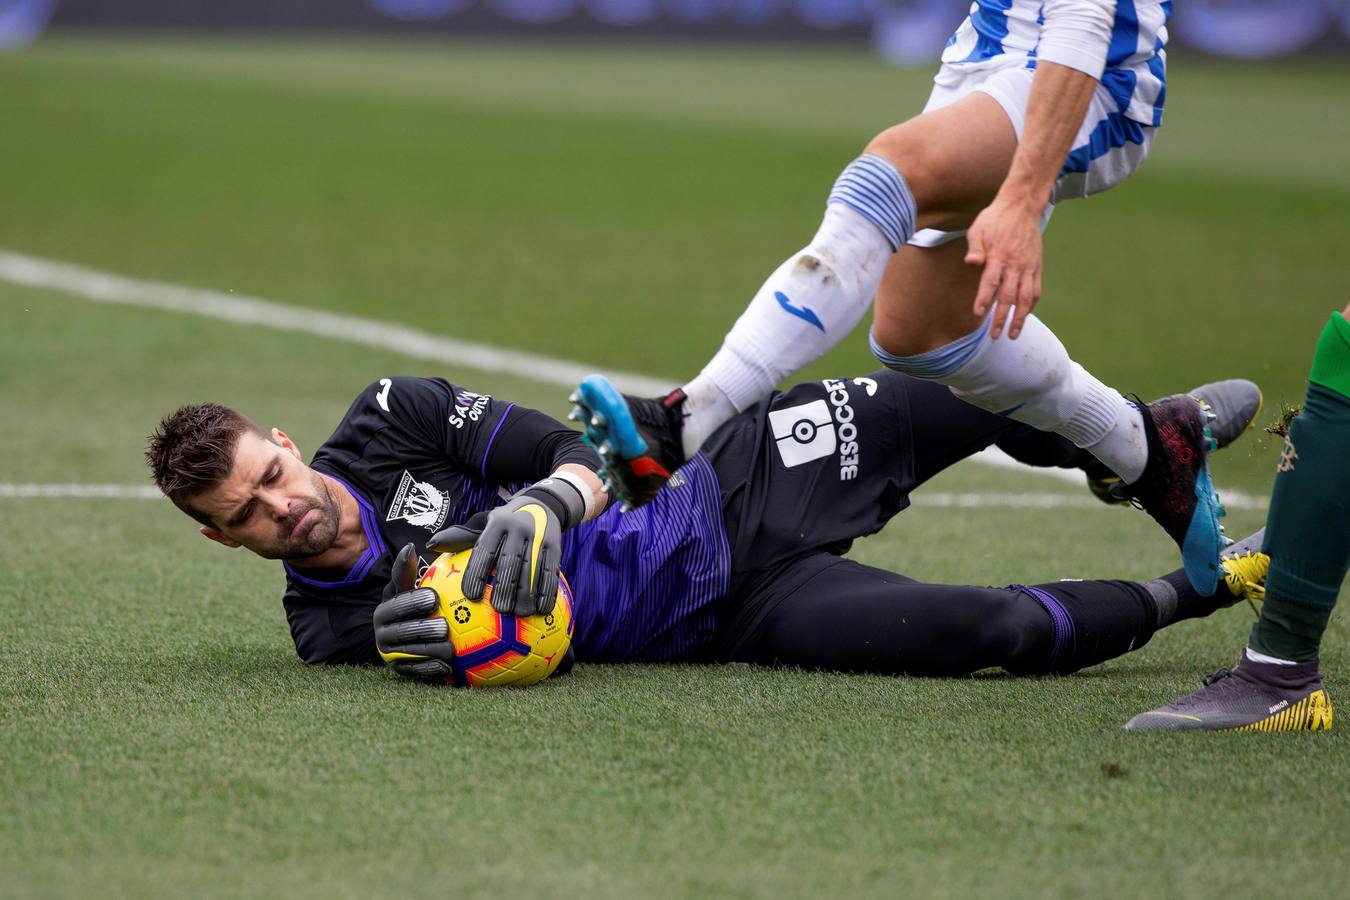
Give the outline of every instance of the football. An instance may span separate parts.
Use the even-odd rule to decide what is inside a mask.
[[[427,568],[418,585],[434,590],[439,598],[437,610],[432,614],[446,619],[456,655],[453,665],[452,684],[472,687],[534,684],[548,677],[564,658],[572,636],[574,625],[572,594],[565,578],[560,577],[556,606],[549,614],[522,617],[498,613],[490,603],[492,585],[488,585],[481,600],[469,600],[461,591],[461,577],[471,551],[442,554]]]

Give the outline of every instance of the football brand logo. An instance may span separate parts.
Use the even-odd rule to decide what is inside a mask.
[[[835,451],[837,444],[830,409],[824,400],[816,400],[802,405],[770,411],[768,416],[771,430],[784,466],[790,468],[826,457]]]
[[[811,308],[807,307],[801,307],[794,305],[786,295],[781,292],[775,292],[774,296],[780,307],[786,312],[818,328],[821,332],[825,332],[826,328]]]
[[[434,531],[442,526],[448,514],[448,504],[444,495],[431,484],[415,480],[409,472],[405,470],[388,512],[386,521],[391,522],[403,519],[412,525],[424,527]]]

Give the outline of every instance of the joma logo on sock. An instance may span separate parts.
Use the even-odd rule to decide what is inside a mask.
[[[1280,461],[1277,467],[1277,472],[1289,472],[1294,470],[1294,460],[1299,458],[1293,444],[1288,435],[1284,436],[1284,446],[1281,455]]]

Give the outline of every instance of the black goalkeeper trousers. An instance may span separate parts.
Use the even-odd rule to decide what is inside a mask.
[[[727,660],[840,671],[920,675],[962,675],[988,668],[1000,668],[1015,674],[1065,674],[1115,657],[1145,645],[1156,629],[1157,610],[1151,596],[1140,584],[1121,581],[1077,581],[1005,588],[928,584],[822,551],[799,557],[752,577],[742,587],[760,615],[739,630],[738,638],[723,656]]]
[[[849,671],[955,676],[994,667],[1017,673],[1070,672],[1142,646],[1155,630],[1157,613],[1152,597],[1138,584],[1115,581],[1082,581],[1029,586],[989,587],[929,584],[842,558],[853,539],[876,531],[909,505],[909,492],[944,469],[995,443],[1022,461],[1041,466],[1079,466],[1091,458],[1059,436],[1038,432],[960,401],[945,387],[884,370],[862,378],[807,383],[765,402],[752,420],[720,432],[705,448],[718,473],[732,558],[731,588],[721,606],[714,655],[719,659]]]

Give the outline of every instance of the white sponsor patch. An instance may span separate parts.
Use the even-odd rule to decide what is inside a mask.
[[[386,521],[406,520],[411,525],[425,527],[433,531],[438,530],[444,522],[448,514],[448,504],[444,495],[429,483],[418,481],[405,469],[399,487],[389,509]]]
[[[843,381],[828,379],[823,382],[838,427],[836,436],[840,444],[840,481],[854,480],[858,475],[859,469],[860,449],[858,428],[854,423],[855,416],[847,387]],[[869,379],[855,379],[854,383],[865,387],[870,397],[877,387],[876,382]]]
[[[480,394],[465,390],[461,390],[455,396],[454,408],[449,416],[449,423],[456,429],[462,429],[466,422],[478,422],[490,400],[490,395]]]
[[[771,430],[784,466],[790,468],[828,456],[835,451],[837,443],[830,410],[824,400],[816,400],[802,405],[770,411],[768,415]]]

